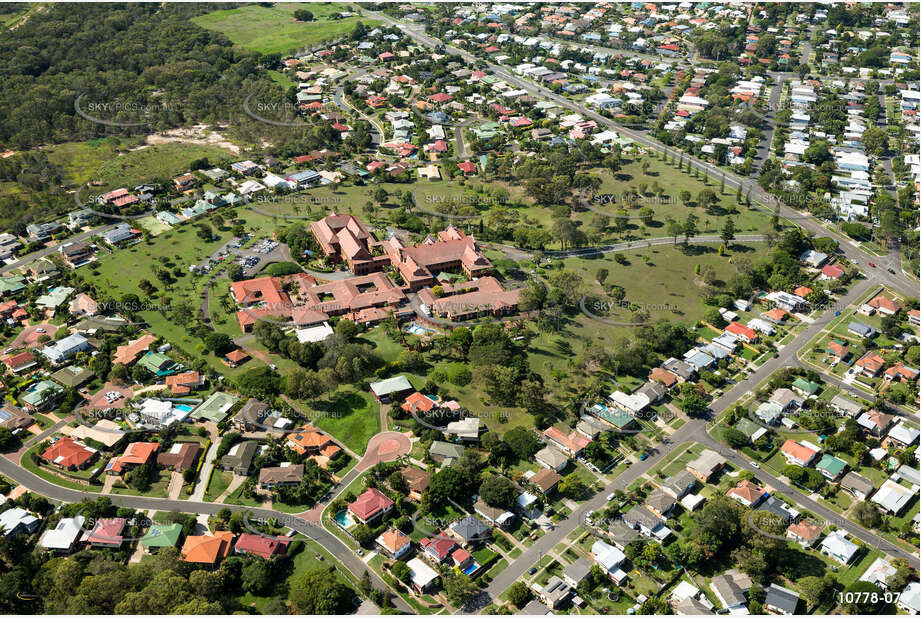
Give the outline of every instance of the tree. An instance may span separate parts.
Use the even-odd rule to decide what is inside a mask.
[[[808,603],[813,606],[819,603],[828,592],[830,582],[823,577],[813,576],[806,576],[797,581],[797,586]]]
[[[681,235],[684,228],[679,222],[675,221],[670,221],[667,225],[667,234],[673,237],[674,244],[677,245],[677,238]]]
[[[870,582],[862,581],[859,580],[852,583],[845,588],[842,597],[844,601],[843,606],[844,610],[849,614],[875,614],[879,612],[881,591],[876,585]]]
[[[314,15],[310,10],[298,9],[300,10],[295,10],[293,14],[296,20],[305,22],[309,22],[314,20]]]
[[[518,608],[521,609],[527,604],[531,597],[531,593],[527,586],[522,581],[515,581],[509,588],[506,594],[509,601]]]
[[[540,449],[539,442],[534,432],[520,426],[510,430],[504,434],[503,439],[508,445],[514,454],[521,460],[528,460]]]
[[[738,449],[748,444],[748,440],[744,433],[743,433],[737,429],[731,427],[724,430],[723,437],[727,444],[732,447]]]
[[[210,351],[219,356],[225,354],[234,348],[234,344],[230,336],[224,333],[212,332],[205,337],[204,342],[205,348]]]
[[[462,607],[468,603],[478,589],[476,583],[468,576],[455,570],[448,570],[447,573],[442,575],[444,591],[449,603],[455,607]]]
[[[723,242],[724,246],[728,247],[731,242],[735,237],[735,228],[733,220],[728,217],[721,232],[721,238]]]
[[[604,284],[607,279],[609,272],[607,268],[599,268],[596,274],[596,279],[601,286],[604,286]]]
[[[561,495],[574,499],[579,499],[583,497],[587,489],[586,484],[574,473],[572,473],[562,478],[558,485],[558,490]]]
[[[480,496],[489,506],[508,509],[514,505],[518,493],[514,483],[502,476],[496,475],[491,475],[480,485],[479,492]]]
[[[683,204],[686,206],[689,204],[692,198],[690,191],[686,190],[682,190],[679,195],[680,198]]]
[[[685,238],[684,243],[686,246],[690,239],[694,237],[698,234],[697,221],[698,223],[698,216],[689,213],[682,228],[682,232]]]
[[[880,512],[875,506],[865,501],[856,504],[853,513],[860,524],[869,529],[874,529],[879,527],[882,522],[882,518]]]
[[[332,571],[324,569],[315,569],[306,572],[292,583],[289,593],[289,601],[300,614],[341,614],[348,613],[352,609],[351,600],[354,595],[350,589],[344,585]]]
[[[400,582],[408,583],[411,579],[411,571],[406,562],[402,561],[396,561],[391,567],[391,572]]]

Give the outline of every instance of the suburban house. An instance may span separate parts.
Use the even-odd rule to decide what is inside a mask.
[[[491,535],[491,531],[489,527],[476,517],[471,515],[467,515],[451,524],[448,529],[448,534],[457,541],[460,546],[466,548],[479,545],[489,539]]]
[[[234,536],[232,532],[226,531],[218,531],[211,535],[199,535],[186,537],[181,552],[184,561],[194,563],[208,565],[213,568],[229,555],[232,549]]]
[[[125,518],[115,518],[97,519],[91,530],[84,530],[80,541],[92,547],[98,548],[119,549],[124,541],[122,534],[127,522]]]
[[[787,439],[782,446],[781,450],[787,461],[787,463],[804,467],[808,466],[814,461],[821,451],[819,447],[807,442],[798,442],[791,439]]]
[[[234,552],[237,554],[249,554],[258,556],[264,559],[269,559],[275,556],[281,556],[286,554],[288,546],[290,543],[290,538],[283,536],[273,537],[261,534],[241,533],[234,544]]]
[[[175,442],[168,451],[159,452],[157,456],[157,464],[164,467],[178,472],[182,472],[195,466],[202,451],[202,446],[197,442]]]
[[[704,449],[698,458],[687,464],[686,469],[700,481],[705,483],[709,481],[711,477],[721,470],[726,460],[716,452],[709,449]]]
[[[797,608],[800,598],[798,593],[788,588],[782,587],[775,584],[770,584],[765,590],[765,599],[764,603],[765,609],[775,614],[792,615],[797,613]]]
[[[83,469],[97,457],[98,451],[73,440],[69,437],[62,437],[57,440],[40,455],[42,459],[59,467],[72,470]]]
[[[395,560],[401,559],[405,554],[411,550],[412,544],[411,538],[401,531],[394,528],[389,528],[375,539],[375,543],[388,558]]]
[[[736,500],[747,507],[755,507],[768,496],[768,492],[756,484],[748,480],[742,480],[735,486],[728,491],[726,495]]]
[[[789,525],[786,532],[786,537],[791,539],[798,543],[805,548],[812,547],[821,536],[821,527],[806,521],[800,521]]]
[[[595,563],[606,573],[611,580],[620,585],[627,579],[628,575],[621,567],[626,560],[626,555],[619,549],[609,544],[602,540],[596,540],[592,546],[590,554]]]
[[[366,524],[373,521],[391,511],[394,505],[393,501],[376,488],[369,488],[357,497],[355,501],[348,505],[349,512],[358,519],[361,523]]]
[[[155,461],[155,457],[159,447],[159,442],[133,442],[128,445],[122,455],[111,458],[105,468],[105,473],[109,475],[120,475],[124,472],[132,468],[145,465]]]
[[[304,475],[304,464],[289,464],[275,467],[268,467],[260,469],[258,480],[259,487],[263,489],[271,489],[281,486],[289,486],[298,485],[303,481]]]
[[[31,534],[37,529],[40,523],[39,519],[26,510],[20,507],[14,507],[0,513],[0,532],[8,538],[18,536],[22,534]]]
[[[84,517],[78,516],[71,518],[62,518],[54,528],[47,529],[41,536],[38,542],[38,546],[47,551],[53,552],[57,554],[67,554],[75,549],[75,545],[81,535],[84,531]]]
[[[820,552],[845,565],[850,563],[859,550],[858,546],[846,539],[845,533],[841,530],[836,530],[824,538],[820,545]]]
[[[875,489],[874,483],[870,480],[853,471],[849,471],[840,481],[840,487],[860,500],[867,500]]]
[[[153,523],[147,532],[141,540],[141,546],[145,553],[153,554],[165,547],[176,547],[182,537],[183,531],[182,525],[178,523]]]

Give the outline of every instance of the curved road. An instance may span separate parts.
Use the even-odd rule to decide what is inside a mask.
[[[859,266],[871,279],[895,289],[908,296],[916,296],[918,292],[918,282],[902,272],[900,264],[892,255],[882,258],[867,253],[849,239],[827,228],[810,214],[779,203],[775,197],[762,189],[757,183],[693,157],[689,157],[690,164],[714,178],[724,177],[727,186],[733,189],[741,186],[743,192],[750,192],[752,200],[759,203],[771,212],[778,204],[780,216],[795,222],[808,232],[820,236],[829,236],[838,241],[840,251],[850,260]],[[675,157],[687,157],[687,153],[673,149],[648,136],[645,132],[627,128],[605,117],[546,88],[512,73],[506,68],[477,57],[469,52],[450,45],[446,45],[440,40],[425,33],[423,28],[408,24],[382,13],[361,9],[363,13],[397,27],[409,37],[424,45],[433,48],[443,46],[447,52],[460,56],[469,62],[480,62],[485,64],[494,75],[509,83],[578,113],[645,146]],[[884,271],[887,267],[896,270],[895,274]],[[870,262],[878,263],[879,268],[869,267]]]
[[[761,469],[756,469],[743,457],[709,435],[706,421],[702,419],[690,419],[669,437],[669,443],[656,448],[646,460],[634,463],[603,490],[584,503],[552,531],[540,538],[526,551],[494,578],[485,591],[487,599],[479,598],[477,604],[491,602],[516,581],[520,580],[529,568],[576,529],[583,521],[588,511],[603,508],[607,504],[606,495],[618,489],[623,490],[650,470],[674,449],[688,443],[701,443],[719,452],[737,468],[749,470],[759,479],[771,487],[773,493],[782,495],[801,507],[834,524],[866,543],[896,557],[908,560],[916,569],[920,565],[918,556],[881,538],[872,532],[842,517],[837,513],[813,500],[783,480]],[[831,308],[812,324],[808,326],[778,353],[778,357],[770,359],[748,377],[741,381],[710,405],[714,418],[734,404],[775,371],[796,361],[796,351],[810,341],[833,317],[835,308]],[[864,280],[857,284],[837,305],[842,306],[853,303],[875,285],[870,280]]]
[[[263,520],[274,519],[319,543],[358,578],[365,571],[369,572],[376,588],[389,592],[396,608],[405,613],[414,613],[411,607],[391,590],[362,560],[319,523],[315,523],[294,515],[273,510],[236,505],[136,496],[106,494],[113,504],[139,510],[176,511],[184,513],[213,515],[226,508],[232,511],[248,511],[251,517]],[[62,487],[42,479],[15,463],[5,456],[0,456],[0,473],[33,492],[59,502],[78,503],[84,500],[94,500],[104,494],[96,492],[86,492]],[[343,489],[347,486],[339,484]]]

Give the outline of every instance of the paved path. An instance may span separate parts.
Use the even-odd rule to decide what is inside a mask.
[[[670,435],[668,444],[661,444],[653,449],[646,460],[634,463],[603,490],[584,503],[552,531],[540,538],[525,552],[495,577],[485,590],[486,598],[477,598],[476,605],[489,603],[516,581],[522,578],[528,569],[556,545],[561,542],[581,524],[587,511],[599,509],[606,504],[606,495],[617,489],[623,490],[650,470],[676,448],[683,448],[688,443],[702,443],[719,452],[737,467],[752,471],[758,478],[766,481],[777,492],[818,516],[837,525],[863,541],[889,554],[906,559],[917,567],[919,559],[905,549],[883,540],[872,532],[842,518],[839,514],[807,497],[784,481],[750,465],[748,461],[708,434],[706,421],[702,419],[691,419]],[[723,412],[775,371],[795,361],[795,352],[813,338],[833,316],[835,308],[831,308],[801,332],[780,352],[710,405],[715,417]],[[858,283],[835,307],[840,307],[854,302],[875,284],[865,280]]]
[[[205,459],[198,476],[198,481],[190,498],[191,501],[200,502],[204,502],[204,495],[212,473],[213,464],[220,441],[217,428],[213,423],[206,423],[205,425],[209,431],[211,443],[207,452],[206,451]]]
[[[170,482],[168,486],[167,493],[168,497],[173,500],[178,500],[180,497],[181,491],[184,485],[183,474],[172,470],[170,478]]]
[[[224,492],[213,501],[216,503],[223,504],[225,500],[245,482],[248,477],[234,474],[230,482]]]
[[[458,55],[469,62],[484,64],[494,75],[510,84],[564,107],[634,140],[645,147],[679,158],[687,154],[664,145],[648,135],[646,131],[628,128],[538,84],[512,73],[508,68],[488,62],[462,49],[449,45],[426,33],[423,28],[393,18],[388,15],[362,8],[361,12],[398,28],[409,37],[427,47],[436,48],[443,46],[447,53]],[[840,252],[867,273],[868,277],[911,296],[917,296],[919,282],[897,270],[895,274],[870,267],[869,262],[879,262],[880,258],[872,255],[850,243],[848,238],[828,228],[809,213],[780,204],[779,212],[780,216],[794,222],[808,232],[820,236],[828,236],[838,241]],[[773,212],[778,202],[776,198],[762,189],[757,183],[737,175],[731,171],[719,168],[706,161],[693,157],[688,159],[691,165],[715,178],[725,177],[725,184],[731,190],[741,187],[743,193],[749,193],[754,203],[759,203],[767,211]]]

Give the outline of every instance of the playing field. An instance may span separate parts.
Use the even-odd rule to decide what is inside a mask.
[[[349,9],[348,5],[332,3],[328,4],[311,3],[307,4],[277,4],[270,6],[254,4],[235,9],[219,10],[194,18],[193,22],[207,29],[222,32],[236,45],[265,54],[293,52],[325,41],[337,38],[352,31],[357,21],[362,21],[367,25],[374,25],[377,21],[354,17],[339,19],[329,18]],[[296,9],[306,9],[313,13],[315,22],[299,22],[293,18]]]

